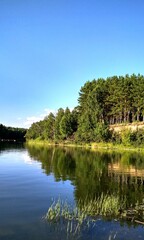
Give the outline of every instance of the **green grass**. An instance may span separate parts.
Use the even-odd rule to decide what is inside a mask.
[[[66,202],[67,201],[64,202],[59,199],[58,201],[54,201],[50,207],[49,208],[47,213],[45,217],[49,222],[57,223],[58,222],[65,225],[67,233],[73,233],[75,234],[80,231],[81,228],[88,228],[96,223],[97,219],[101,216],[112,217],[118,217],[120,213],[119,214],[119,209],[123,208],[124,207],[120,202],[118,197],[113,195],[111,196],[100,194],[102,195],[97,199],[96,199],[89,201],[87,199],[84,201],[79,201],[77,205],[77,206],[74,207]]]
[[[45,217],[49,222],[57,223],[58,222],[65,227],[67,234],[75,234],[79,232],[86,219],[87,216],[83,213],[76,207],[73,208],[71,205],[67,204],[67,202],[62,202],[60,199],[56,202],[54,201],[48,210],[48,211]],[[88,222],[87,223],[88,225]]]
[[[138,202],[135,206],[134,206],[128,209],[126,207],[126,199],[120,200],[118,196],[114,195],[106,195],[102,194],[96,199],[90,200],[90,201],[87,199],[83,201],[82,200],[77,203],[77,206],[73,206],[67,203],[67,201],[63,202],[62,200],[58,199],[59,200],[53,202],[49,208],[47,213],[46,214],[45,218],[48,222],[53,223],[59,223],[65,227],[65,229],[68,234],[72,233],[73,234],[79,233],[81,229],[88,229],[90,226],[93,227],[98,219],[104,218],[109,219],[114,219],[130,221],[132,222],[144,224],[144,203],[139,204]]]
[[[139,146],[127,145],[114,143],[108,142],[103,142],[95,143],[97,142],[85,143],[76,143],[72,141],[64,141],[58,142],[35,139],[36,140],[29,140],[25,143],[31,146],[33,145],[38,146],[57,146],[66,147],[78,147],[90,149],[94,151],[97,151],[99,149],[107,150],[122,151],[138,151],[144,152],[144,146]]]
[[[112,216],[117,217],[119,214],[119,210],[125,207],[124,205],[124,201],[122,204],[121,201],[120,202],[119,197],[114,195],[104,195],[103,193],[96,199],[95,199],[88,201],[87,200],[79,202],[79,207],[81,211],[86,213],[88,215],[94,217],[92,216],[102,215],[100,216],[114,217]]]

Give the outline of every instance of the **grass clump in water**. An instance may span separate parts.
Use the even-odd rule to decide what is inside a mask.
[[[67,234],[68,233],[76,233],[80,231],[80,229],[85,228],[83,229],[88,228],[91,226],[93,227],[98,219],[99,216],[117,217],[119,214],[119,210],[122,206],[121,207],[120,201],[118,197],[113,195],[109,196],[107,195],[101,194],[99,198],[88,201],[89,200],[82,201],[82,200],[78,202],[77,206],[73,206],[67,203],[67,201],[64,202],[59,199],[58,201],[54,201],[50,207],[49,208],[47,213],[45,217],[49,222],[58,222],[62,225],[66,227]]]
[[[94,224],[95,226],[97,220],[102,218],[102,217],[110,219],[123,219],[139,223],[144,224],[143,219],[144,221],[144,204],[137,203],[136,205],[132,207],[127,209],[126,204],[126,199],[120,200],[119,196],[113,195],[108,195],[101,194],[99,197],[92,200],[84,199],[86,200],[80,200],[77,204],[77,206],[73,206],[67,203],[67,201],[64,202],[59,199],[58,201],[54,201],[48,210],[48,211],[45,217],[47,221],[54,223],[60,223],[61,228],[65,228],[68,234],[69,233],[75,234],[79,232],[80,232],[81,229],[87,229],[90,227],[94,227]]]
[[[88,200],[82,201],[80,201],[79,206],[82,212],[84,212],[88,215],[93,217],[98,215],[110,217],[117,217],[121,211],[119,210],[124,208],[124,202],[125,201],[121,202],[118,196],[112,195],[105,195],[102,193],[99,197],[89,201]]]
[[[68,234],[72,234],[74,235],[80,232],[80,231],[83,227],[84,229],[88,227],[90,223],[93,223],[93,225],[95,221],[92,221],[92,219],[88,218],[87,214],[83,211],[83,213],[80,208],[76,207],[74,207],[71,205],[67,203],[67,201],[64,202],[59,199],[57,202],[54,201],[48,210],[48,211],[45,217],[49,222],[55,223],[59,223],[60,225],[60,229],[66,228],[65,229],[67,233]]]

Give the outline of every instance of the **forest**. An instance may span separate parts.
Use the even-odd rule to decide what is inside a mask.
[[[109,126],[113,124],[130,123],[144,121],[144,76],[139,74],[138,75],[132,74],[134,75],[117,76],[109,77],[105,79],[101,78],[86,82],[81,88],[79,93],[78,104],[71,112],[68,107],[64,110],[63,108],[59,108],[55,116],[52,112],[43,120],[32,124],[26,134],[26,139],[36,139],[52,141],[56,142],[66,140],[71,140],[77,142],[98,142],[103,141],[105,142],[110,141],[123,142],[122,137],[117,134],[110,131]],[[128,141],[142,143],[144,143],[143,130],[140,131],[127,133]]]
[[[18,141],[22,142],[26,140],[25,139],[26,129],[21,128],[7,127],[1,124],[0,125],[0,141]]]

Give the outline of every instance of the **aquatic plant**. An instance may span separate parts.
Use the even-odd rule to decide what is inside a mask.
[[[85,212],[88,215],[93,217],[99,215],[110,217],[114,216],[115,217],[119,215],[120,213],[120,209],[123,209],[125,204],[125,201],[120,201],[119,197],[115,195],[107,195],[109,194],[104,195],[103,192],[99,197],[91,200],[87,200],[87,199],[83,201],[82,200],[78,202],[79,207],[81,210],[81,212]]]
[[[62,200],[58,199],[58,201],[54,201],[52,204],[49,208],[47,213],[45,217],[49,222],[53,222],[57,223],[58,222],[62,225],[60,226],[65,226],[66,230],[67,233],[71,233],[75,234],[80,231],[80,228],[85,225],[87,227],[90,222],[87,218],[87,217],[86,213],[81,211],[78,207],[74,207],[71,205],[66,202],[68,201],[63,202]]]
[[[58,201],[53,201],[45,217],[49,222],[58,222],[62,225],[65,225],[67,233],[75,233],[79,232],[81,228],[89,228],[89,226],[94,226],[100,215],[103,216],[113,216],[115,217],[119,215],[119,209],[123,206],[121,205],[118,197],[113,195],[110,196],[102,194],[99,197],[99,198],[88,201],[88,198],[84,201],[80,200],[77,204],[77,206],[73,206],[67,203],[67,201],[64,202],[60,199],[56,200]]]
[[[87,199],[78,201],[77,206],[74,206],[66,202],[68,201],[63,201],[60,199],[56,200],[58,201],[53,201],[47,212],[45,218],[50,222],[54,223],[59,223],[62,225],[61,226],[65,227],[68,234],[70,233],[74,234],[78,233],[82,229],[84,229],[95,226],[96,221],[104,217],[105,218],[113,219],[115,218],[128,220],[143,224],[144,214],[144,204],[142,203],[138,203],[130,208],[127,209],[126,204],[126,199],[121,200],[118,196],[114,195],[107,195],[109,194],[104,195],[103,192],[99,197],[91,200]]]

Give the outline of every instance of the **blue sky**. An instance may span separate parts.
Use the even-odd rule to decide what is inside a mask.
[[[144,1],[140,0],[62,0],[0,0],[0,113],[0,123],[11,126],[19,126],[28,127],[34,120],[38,120],[42,118],[51,111],[55,111],[61,107],[67,107],[72,108],[77,105],[78,92],[86,81],[101,77],[106,77],[115,75],[136,74],[140,73],[144,75]]]

